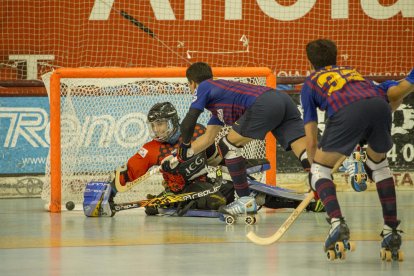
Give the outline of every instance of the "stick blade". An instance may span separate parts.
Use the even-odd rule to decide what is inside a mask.
[[[261,237],[257,236],[254,232],[250,231],[246,236],[249,240],[256,244],[261,245],[268,245],[272,244],[281,238],[289,228],[300,215],[306,207],[314,197],[314,193],[312,192],[311,191],[299,205],[285,221],[276,232],[272,235],[266,238]]]
[[[274,243],[278,240],[277,236],[276,239],[272,236],[266,238],[257,236],[253,231],[250,231],[246,236],[250,241],[258,245],[269,245]]]

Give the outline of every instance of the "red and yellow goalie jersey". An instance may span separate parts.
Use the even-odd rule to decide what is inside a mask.
[[[180,144],[181,140],[181,136],[174,145],[153,140],[145,144],[139,149],[137,153],[130,158],[127,163],[127,173],[128,179],[125,179],[124,175],[121,175],[120,180],[121,185],[125,185],[125,182],[130,182],[138,178],[146,173],[148,169],[155,165],[160,165],[162,160],[169,155],[171,155],[172,151],[176,150]],[[197,124],[195,128],[192,140],[193,141],[198,137],[205,133],[205,127],[199,124]]]

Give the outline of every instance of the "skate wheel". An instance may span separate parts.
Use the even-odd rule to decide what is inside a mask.
[[[381,260],[385,260],[385,251],[387,251],[383,248],[381,248],[380,252],[380,256]]]
[[[345,260],[346,256],[346,252],[344,250],[343,252],[339,252],[337,258],[342,259],[340,260]]]
[[[341,252],[341,253],[345,251],[345,247],[343,242],[336,242],[335,245],[335,251],[337,252]]]
[[[327,253],[327,258],[331,261],[335,260],[336,256],[335,251],[333,250],[328,250]]]
[[[352,252],[356,250],[356,246],[355,242],[348,242],[348,244],[347,249]]]
[[[356,159],[354,160],[359,161],[361,159],[361,155],[360,152],[353,152],[353,159]]]
[[[225,220],[226,224],[231,225],[235,222],[235,221],[234,217],[230,216],[226,216],[228,217],[225,217]]]
[[[363,178],[361,174],[355,174],[354,177],[355,181],[359,184],[360,184]]]
[[[398,261],[402,262],[404,259],[404,252],[400,250],[399,249],[397,253],[398,257]]]
[[[388,263],[389,262],[392,260],[392,255],[391,251],[387,250],[385,250],[385,259]]]
[[[245,223],[249,225],[253,225],[256,221],[256,218],[251,216],[247,216],[245,219]]]
[[[361,152],[360,155],[360,159],[361,157],[360,161],[365,162],[366,162],[367,158],[367,156],[366,152]]]

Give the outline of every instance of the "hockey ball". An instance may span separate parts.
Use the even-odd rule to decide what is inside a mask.
[[[70,211],[74,209],[75,207],[75,205],[73,201],[68,201],[66,204],[66,209]]]

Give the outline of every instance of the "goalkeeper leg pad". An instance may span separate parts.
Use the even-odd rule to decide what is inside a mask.
[[[104,182],[89,182],[86,186],[84,194],[84,198],[83,205],[84,214],[89,217],[99,217],[106,216],[111,217],[116,213],[111,209],[111,204],[113,204],[111,194],[111,187],[110,183]]]

